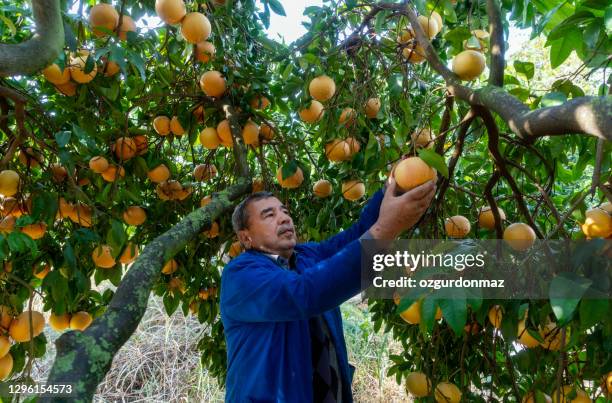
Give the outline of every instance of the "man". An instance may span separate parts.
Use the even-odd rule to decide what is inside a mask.
[[[377,192],[364,208],[358,221],[348,229],[320,243],[297,243],[294,225],[286,207],[269,192],[253,193],[236,207],[232,218],[234,229],[245,251],[229,263],[223,271],[221,285],[221,318],[224,325],[228,355],[228,368],[226,384],[226,402],[352,402],[351,384],[354,368],[349,366],[339,305],[361,291],[360,238],[393,240],[405,230],[413,226],[427,209],[435,192],[435,183],[431,181],[401,195],[396,195],[396,181],[391,180],[386,190]]]

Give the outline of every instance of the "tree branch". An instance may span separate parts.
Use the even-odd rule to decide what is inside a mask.
[[[29,75],[36,73],[53,62],[62,50],[64,43],[64,30],[60,7],[60,0],[32,0],[32,6],[33,18],[36,25],[36,32],[32,38],[19,44],[0,44],[0,76]]]
[[[219,193],[215,193],[213,200],[210,204],[193,212],[172,228],[149,243],[124,277],[104,314],[98,318],[83,332],[67,332],[56,341],[57,355],[47,383],[58,384],[73,383],[76,395],[64,401],[91,401],[98,386],[110,368],[114,356],[134,332],[145,312],[150,292],[159,275],[163,264],[180,250],[204,228],[209,228],[213,221],[233,206],[233,202],[245,194],[250,190],[250,181],[241,177],[236,184]],[[42,402],[59,401],[55,397],[41,397]]]
[[[419,44],[423,47],[428,64],[445,79],[450,94],[474,106],[483,106],[499,115],[516,135],[527,140],[542,136],[576,134],[587,134],[612,141],[612,96],[594,97],[577,97],[558,106],[537,109],[533,111],[518,99],[499,87],[489,86],[476,90],[462,85],[458,77],[443,64],[418,22],[416,13],[408,6],[401,12],[409,19],[414,30]]]
[[[520,211],[539,238],[543,238],[543,234],[538,228],[530,213],[524,200],[523,196],[514,179],[508,170],[505,164],[505,161],[498,148],[499,138],[499,132],[494,119],[490,112],[486,108],[480,107],[473,107],[483,121],[487,130],[489,136],[488,147],[491,154],[500,173],[508,183],[512,191]],[[495,218],[495,209],[493,212]]]
[[[489,85],[503,87],[505,62],[505,48],[504,35],[502,23],[501,8],[498,0],[487,0],[486,5],[489,22],[489,29],[491,37],[491,47]]]

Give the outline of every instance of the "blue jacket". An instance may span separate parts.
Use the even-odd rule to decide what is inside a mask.
[[[309,402],[313,401],[311,351],[308,318],[322,313],[327,323],[337,354],[342,384],[343,401],[352,402],[351,383],[354,369],[349,366],[339,305],[361,291],[361,251],[359,239],[377,220],[383,194],[380,190],[372,198],[363,210],[359,220],[348,229],[320,243],[309,242],[296,245],[296,271],[284,270],[268,255],[255,251],[247,251],[232,260],[222,272],[220,309],[227,345],[228,368],[226,382],[226,402]]]

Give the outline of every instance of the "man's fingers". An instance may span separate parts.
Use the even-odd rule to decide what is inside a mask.
[[[435,181],[431,180],[418,186],[403,194],[401,197],[406,199],[415,200],[419,200],[424,198],[433,191],[435,193]]]

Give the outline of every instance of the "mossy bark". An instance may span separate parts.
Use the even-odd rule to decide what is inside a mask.
[[[123,278],[105,313],[94,321],[84,332],[67,332],[56,341],[57,355],[48,379],[49,384],[70,383],[74,385],[74,395],[70,397],[49,397],[41,398],[40,402],[87,402],[92,400],[98,385],[103,379],[110,368],[115,355],[136,329],[145,312],[150,292],[160,273],[164,262],[171,258],[204,228],[209,228],[214,220],[232,207],[235,201],[252,189],[249,179],[240,178],[235,185],[228,187],[225,191],[215,194],[211,203],[191,213],[175,226],[149,243]]]
[[[0,44],[0,76],[31,75],[36,73],[50,64],[57,58],[64,45],[64,29],[60,7],[60,0],[32,0],[32,12],[34,21],[36,25],[36,31],[32,38],[19,44]]]

